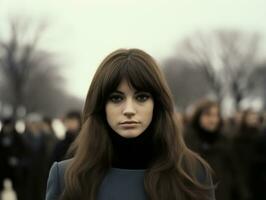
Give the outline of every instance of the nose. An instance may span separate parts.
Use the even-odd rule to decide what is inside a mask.
[[[127,116],[128,117],[130,117],[136,114],[136,111],[133,100],[131,99],[127,99],[125,102],[124,108],[123,110],[123,114]]]

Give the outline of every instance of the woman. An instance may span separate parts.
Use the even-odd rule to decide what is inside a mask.
[[[252,200],[253,199],[255,200],[264,199],[259,197],[259,191],[265,191],[265,185],[262,184],[261,180],[265,179],[265,174],[263,177],[263,173],[261,173],[264,167],[260,166],[261,158],[265,158],[265,155],[263,151],[263,147],[261,150],[263,140],[261,136],[261,128],[260,130],[261,122],[261,117],[258,113],[251,109],[243,110],[243,114],[241,122],[238,133],[234,139],[234,150],[236,153],[236,161],[238,164],[237,168],[241,178],[242,184],[243,182],[243,187],[242,191],[245,193],[246,199]]]
[[[212,184],[207,164],[187,148],[183,142],[182,135],[179,131],[174,110],[174,104],[167,85],[157,65],[152,57],[141,50],[135,49],[120,49],[107,56],[100,65],[92,81],[86,100],[83,113],[83,122],[81,132],[72,146],[75,153],[73,159],[54,164],[51,170],[48,184],[46,200],[57,199],[68,200],[80,199],[89,200],[105,200],[109,199],[120,200],[140,200],[144,199],[161,200],[181,200],[194,199],[201,200],[214,199]]]
[[[222,121],[219,104],[215,101],[207,99],[202,99],[196,105],[193,117],[190,124],[186,128],[185,135],[185,139],[188,146],[190,148],[204,158],[210,165],[215,172],[216,178],[215,182],[219,182],[216,192],[216,200],[222,200],[241,199],[239,195],[239,184],[235,182],[238,180],[236,174],[236,170],[234,161],[234,157],[230,142],[223,134],[222,129]]]

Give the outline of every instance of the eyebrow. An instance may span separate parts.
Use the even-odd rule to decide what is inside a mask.
[[[117,90],[114,91],[110,94],[114,93],[125,94],[121,91]]]
[[[143,91],[139,91],[135,90],[134,94],[139,93],[145,93],[150,94],[150,92]],[[117,90],[114,91],[110,94],[115,93],[117,93],[123,95],[125,94],[121,91]]]

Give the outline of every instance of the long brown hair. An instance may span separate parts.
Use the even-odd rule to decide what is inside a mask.
[[[100,65],[95,74],[88,92],[83,112],[83,122],[81,131],[74,143],[72,147],[75,152],[74,158],[67,167],[65,175],[65,188],[61,199],[66,200],[82,199],[83,200],[95,200],[101,183],[109,168],[111,168],[112,154],[112,144],[108,135],[108,126],[105,115],[105,105],[108,97],[118,86],[122,79],[127,80],[130,85],[137,90],[150,92],[154,100],[154,105],[153,118],[151,124],[151,129],[153,134],[155,148],[157,152],[156,159],[150,168],[146,169],[144,177],[144,182],[145,190],[149,200],[186,200],[188,199],[207,200],[210,188],[207,180],[209,175],[208,170],[208,165],[199,157],[187,148],[178,127],[176,117],[174,111],[174,105],[172,96],[164,78],[156,63],[152,57],[143,51],[138,49],[119,49],[107,56]],[[202,180],[198,177],[203,175],[206,177]]]

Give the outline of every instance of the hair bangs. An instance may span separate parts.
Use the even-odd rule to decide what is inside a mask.
[[[120,60],[114,64],[115,63],[112,63],[112,67],[113,69],[108,70],[105,76],[104,82],[102,90],[102,96],[104,100],[105,101],[111,93],[117,89],[122,80],[126,80],[129,86],[133,88],[138,91],[143,91],[148,92],[154,95],[156,90],[154,87],[153,75],[149,72],[148,68],[149,66],[144,63],[137,60],[133,58],[130,59],[126,59]]]
[[[158,91],[153,87],[155,87],[154,84],[153,76],[148,69],[149,66],[144,63],[137,60],[129,60],[128,64],[127,62],[126,70],[124,76],[130,86],[132,86],[135,90],[139,91],[143,91],[151,93],[153,95],[155,95],[155,91]]]

